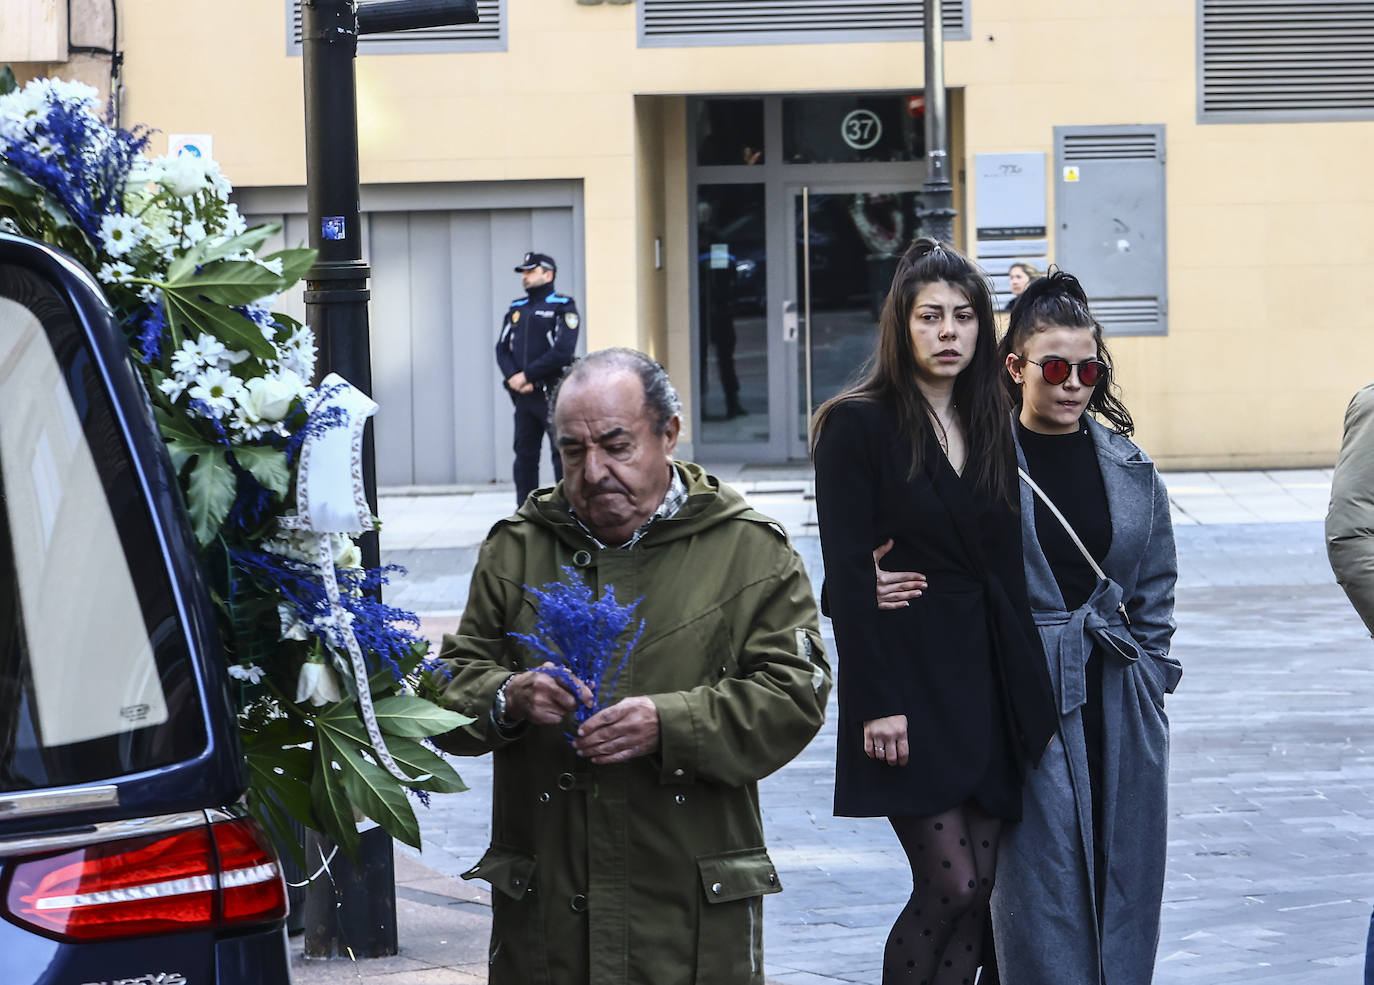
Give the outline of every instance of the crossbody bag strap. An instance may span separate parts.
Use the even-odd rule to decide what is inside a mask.
[[[1018,474],[1058,520],[1069,537],[1100,580],[1107,580],[1106,574],[1090,553],[1067,519],[1048,496],[1030,476],[1025,469],[1018,467]],[[1127,626],[1131,625],[1123,602],[1119,603],[1117,608]]]

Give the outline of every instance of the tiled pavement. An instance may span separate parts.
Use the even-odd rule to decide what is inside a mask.
[[[1173,725],[1170,856],[1157,984],[1243,983],[1358,985],[1374,880],[1374,647],[1326,568],[1321,529],[1330,472],[1304,472],[1170,474],[1169,484],[1180,552],[1177,654],[1187,669],[1178,693],[1168,703]],[[788,891],[766,902],[767,976],[779,985],[877,983],[882,940],[909,887],[900,851],[885,822],[831,817],[833,724],[828,724],[803,755],[761,785],[769,846]],[[314,964],[297,971],[297,982],[481,982],[482,890],[451,878],[475,861],[487,842],[490,770],[486,759],[456,763],[473,790],[436,801],[420,818],[426,841],[422,861],[406,856],[398,880],[403,956],[360,964],[339,977]],[[425,631],[436,634],[453,626],[465,595],[476,543],[507,506],[511,492],[481,490],[458,495],[385,497],[384,559],[407,564],[412,573],[389,592],[388,600],[425,612]],[[819,584],[819,550],[806,475],[754,475],[730,476],[758,507],[784,521]]]

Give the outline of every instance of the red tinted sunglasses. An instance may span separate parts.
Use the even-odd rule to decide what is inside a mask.
[[[1062,384],[1069,378],[1071,371],[1076,368],[1080,384],[1087,387],[1094,387],[1105,379],[1109,371],[1108,365],[1099,360],[1089,360],[1073,364],[1062,358],[1052,358],[1041,362],[1025,360],[1040,367],[1045,381],[1052,385]]]

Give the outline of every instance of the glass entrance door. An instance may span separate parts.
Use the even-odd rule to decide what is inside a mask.
[[[918,233],[918,192],[909,188],[842,188],[801,186],[788,189],[792,233],[785,269],[793,273],[791,285],[797,313],[796,345],[787,347],[795,362],[786,372],[794,390],[788,405],[793,408],[788,450],[791,458],[807,458],[809,421],[816,408],[861,376],[876,341],[878,319],[901,253]]]

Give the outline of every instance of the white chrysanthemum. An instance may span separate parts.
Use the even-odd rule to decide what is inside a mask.
[[[194,400],[201,401],[216,419],[233,412],[235,399],[242,391],[243,385],[239,379],[227,371],[217,368],[207,368],[195,378],[195,385],[190,388],[189,395]]]
[[[246,667],[240,664],[231,664],[228,668],[229,677],[254,684],[258,684],[264,675],[263,669],[256,665],[250,665]]]
[[[278,276],[283,275],[283,259],[280,257],[276,257],[269,260],[253,257],[254,262]]]
[[[147,235],[147,227],[139,217],[130,215],[108,214],[101,218],[99,234],[105,252],[110,256],[118,258],[123,256],[144,241]]]
[[[121,282],[132,276],[135,271],[134,267],[123,261],[104,262],[97,272],[98,279],[104,283],[113,284]]]
[[[37,80],[0,99],[0,136],[7,140],[21,140],[36,132],[47,119],[51,106],[49,90],[42,84],[45,80]]]
[[[279,529],[272,537],[262,542],[261,546],[264,551],[309,564],[316,564],[321,535],[312,532],[284,529]],[[294,516],[294,511],[288,511],[283,515]]]
[[[278,355],[276,365],[280,370],[293,372],[303,379],[313,379],[317,354],[314,332],[307,326],[302,325],[293,331],[290,337],[276,346]]]
[[[206,333],[201,333],[196,340],[184,340],[171,357],[171,367],[176,373],[194,374],[203,368],[226,369],[222,363],[228,362],[228,350],[219,339]]]
[[[252,417],[241,405],[235,407],[230,423],[236,437],[244,441],[256,441],[273,430],[273,423]]]
[[[235,204],[229,203],[226,207],[226,214],[221,231],[231,237],[240,235],[247,230],[247,223],[240,214]]]
[[[36,81],[35,85],[42,90],[45,98],[50,98],[52,102],[74,107],[83,107],[97,104],[99,100],[99,92],[94,88],[84,83],[65,80],[58,78],[47,78]]]
[[[174,403],[181,397],[189,384],[190,380],[184,376],[178,375],[172,375],[164,378],[158,385],[159,389]]]
[[[198,219],[194,219],[184,225],[182,230],[184,238],[192,244],[198,243],[206,238],[208,234],[204,223]]]

